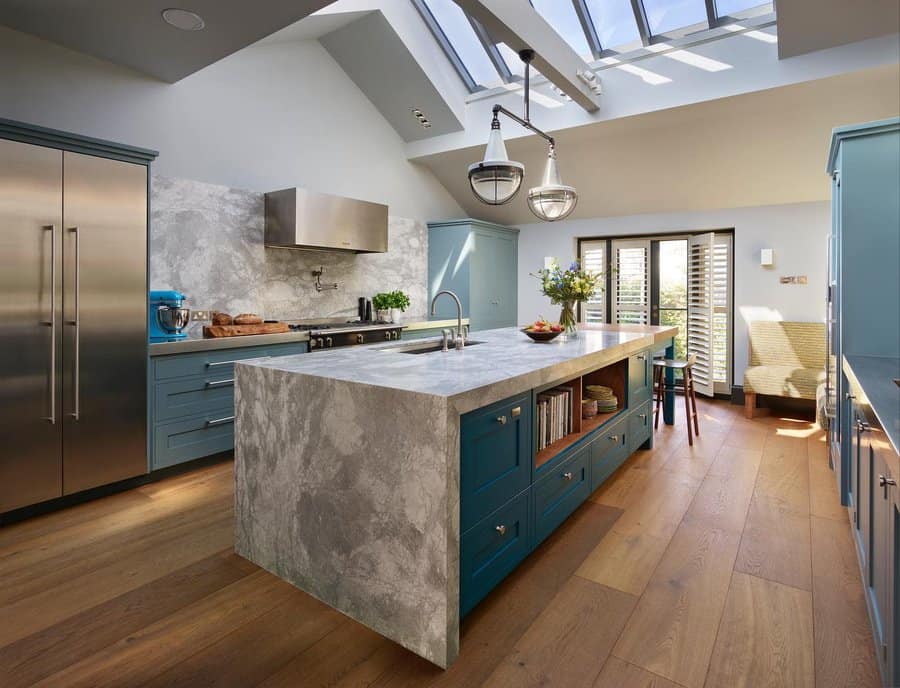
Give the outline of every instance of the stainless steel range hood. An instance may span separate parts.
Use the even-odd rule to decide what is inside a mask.
[[[315,192],[299,188],[291,188],[265,194],[265,243],[266,247],[312,250],[340,251],[358,253],[386,252],[388,248],[388,209],[386,205]]]

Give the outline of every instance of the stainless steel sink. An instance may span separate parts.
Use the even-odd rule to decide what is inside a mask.
[[[443,351],[442,342],[426,341],[424,342],[413,342],[408,344],[383,348],[378,351],[389,352],[411,354],[423,354]],[[484,342],[468,340],[465,345],[466,348],[484,343]],[[450,352],[454,352],[453,343],[449,345]]]

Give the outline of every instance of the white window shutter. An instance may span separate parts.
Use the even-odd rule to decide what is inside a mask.
[[[731,390],[730,359],[732,331],[731,321],[732,305],[731,272],[731,234],[714,234],[712,261],[712,349],[713,359],[712,371],[714,391],[729,394]]]
[[[616,324],[640,324],[645,325],[650,323],[650,275],[649,270],[650,248],[650,240],[622,240],[612,242],[613,266],[615,270],[612,277],[612,322]]]
[[[714,272],[713,263],[715,240],[714,232],[690,237],[689,242],[688,277],[687,349],[688,357],[696,353],[696,361],[692,370],[696,393],[712,397],[715,389],[714,372],[716,367],[715,358],[716,348],[714,344]]]
[[[581,254],[580,259],[582,267],[585,271],[606,274],[608,269],[606,254],[606,240],[598,241],[583,241],[581,245]],[[605,285],[601,285],[592,297],[581,304],[581,321],[586,324],[597,324],[606,322],[606,300]]]

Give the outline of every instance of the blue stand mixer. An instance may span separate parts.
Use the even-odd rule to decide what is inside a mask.
[[[190,309],[182,307],[186,297],[182,293],[172,290],[151,290],[149,294],[148,325],[149,337],[151,341],[165,341],[184,338],[188,335],[181,331],[187,326],[190,320]]]

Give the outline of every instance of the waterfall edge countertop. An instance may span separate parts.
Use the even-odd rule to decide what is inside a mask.
[[[868,356],[847,354],[843,358],[843,369],[850,379],[852,385],[858,388],[864,393],[866,398],[857,400],[869,405],[876,416],[878,422],[888,438],[896,454],[900,455],[900,387],[892,380],[900,377],[900,358]]]
[[[460,612],[460,516],[461,414],[519,395],[529,405],[532,390],[667,345],[678,329],[647,326],[606,326],[580,332],[575,340],[537,344],[514,328],[473,332],[471,344],[461,351],[408,354],[393,350],[400,342],[238,362],[235,366],[235,552],[439,666],[447,667],[458,657]]]
[[[463,350],[420,354],[400,353],[411,344],[401,342],[342,348],[318,353],[314,356],[294,355],[241,363],[240,366],[264,368],[304,377],[314,377],[450,399],[457,413],[464,413],[519,392],[613,362],[674,336],[676,328],[656,326],[614,326],[606,325],[580,330],[577,338],[563,342],[561,337],[546,343],[535,343],[515,327],[474,332]],[[415,344],[423,345],[434,340],[416,340]]]

